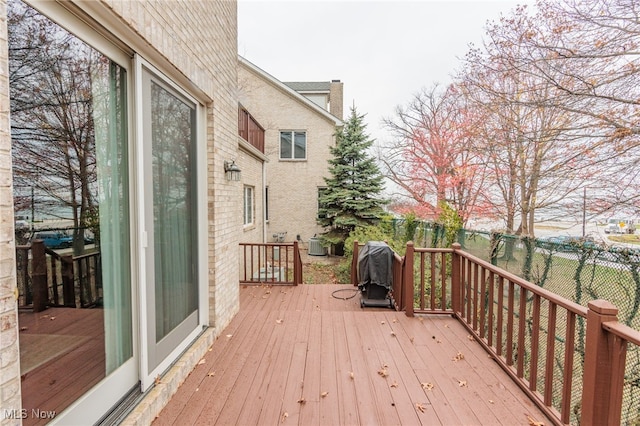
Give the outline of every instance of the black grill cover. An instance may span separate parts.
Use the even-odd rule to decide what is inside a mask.
[[[366,292],[370,286],[379,286],[384,288],[385,292],[381,295],[384,299],[387,292],[391,289],[392,285],[393,251],[386,243],[378,241],[369,241],[362,249],[359,253],[358,260],[358,280],[360,289]],[[368,297],[375,297],[372,293]]]

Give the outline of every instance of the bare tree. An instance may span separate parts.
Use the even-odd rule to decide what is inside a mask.
[[[414,204],[417,212],[423,216],[435,216],[438,212],[438,207],[442,201],[449,203],[461,216],[465,222],[474,213],[480,213],[484,188],[484,163],[470,147],[474,134],[473,116],[461,101],[460,94],[453,85],[443,90],[436,85],[429,90],[424,90],[416,94],[407,107],[397,107],[395,117],[384,119],[384,125],[393,135],[392,141],[381,147],[383,153],[379,156],[388,178],[405,191]]]
[[[18,199],[24,199],[28,188],[38,194],[36,201],[40,210],[46,211],[49,215],[72,219],[74,231],[74,248],[81,251],[84,241],[84,228],[91,217],[96,215],[97,203],[95,141],[93,113],[92,77],[95,67],[108,66],[95,51],[32,9],[18,2],[10,2],[8,6],[12,141],[14,180]]]

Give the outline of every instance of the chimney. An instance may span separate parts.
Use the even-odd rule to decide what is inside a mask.
[[[332,80],[330,84],[329,105],[329,112],[333,115],[343,121],[343,83],[338,80]]]

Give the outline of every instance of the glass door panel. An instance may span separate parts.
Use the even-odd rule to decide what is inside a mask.
[[[145,127],[145,176],[148,183],[145,187],[145,219],[151,256],[147,256],[148,322],[149,366],[152,370],[181,342],[195,329],[198,323],[197,238],[195,160],[194,155],[196,135],[196,106],[175,91],[152,73],[145,71],[143,75],[143,112]]]

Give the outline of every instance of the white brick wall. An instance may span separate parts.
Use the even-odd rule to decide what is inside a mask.
[[[332,156],[329,148],[335,144],[335,123],[271,84],[241,63],[238,72],[241,102],[265,129],[265,154],[270,158],[267,167],[267,184],[269,188],[269,222],[267,226],[268,242],[272,241],[271,236],[278,232],[287,232],[286,241],[294,241],[299,234],[305,243],[313,236],[322,232],[323,228],[316,224],[318,188],[326,186],[323,177],[328,176],[328,161]],[[280,130],[304,130],[307,134],[307,161],[283,161],[279,160]]]

